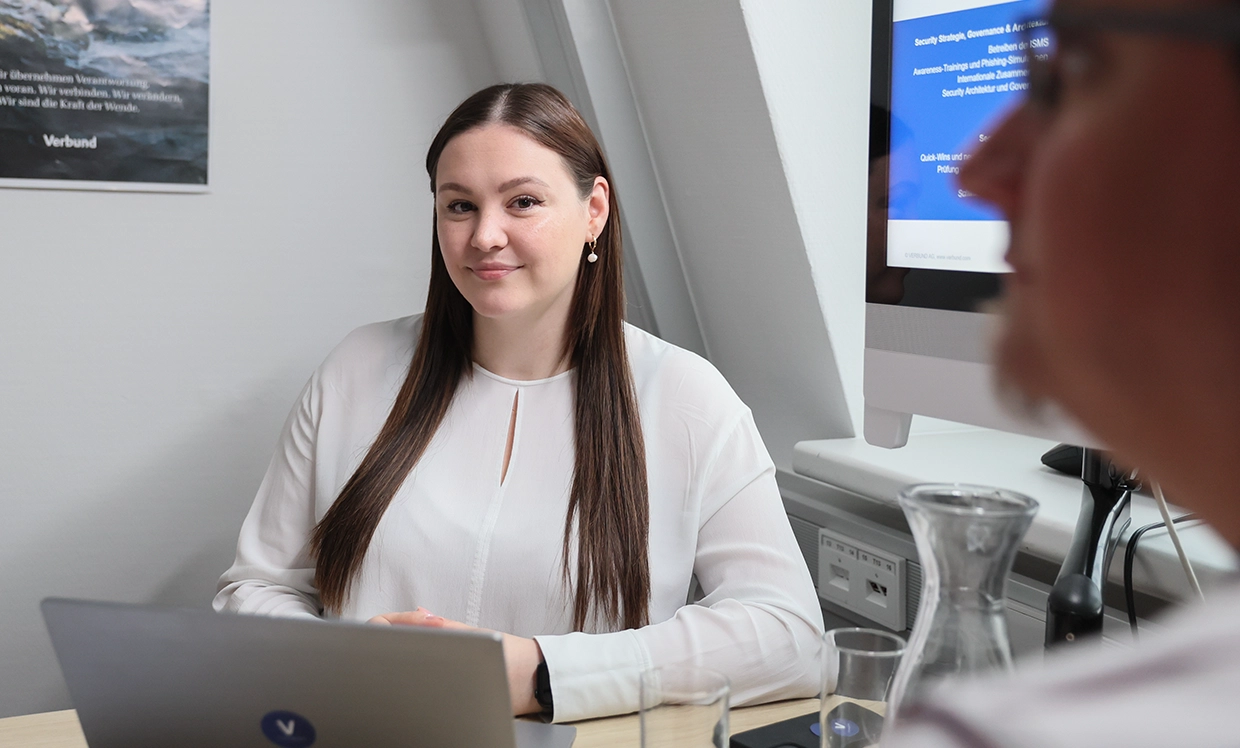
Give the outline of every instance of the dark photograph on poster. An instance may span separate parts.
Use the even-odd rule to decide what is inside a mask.
[[[0,0],[0,185],[14,186],[30,180],[50,180],[28,186],[88,187],[90,183],[111,183],[206,187],[208,173],[209,0]]]

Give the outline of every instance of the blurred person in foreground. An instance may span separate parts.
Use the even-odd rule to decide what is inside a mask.
[[[1030,61],[1030,95],[968,163],[961,175],[962,186],[1001,208],[1012,225],[1005,323],[996,351],[1003,384],[1032,409],[1052,400],[1066,407],[1126,464],[1138,465],[1179,503],[1199,513],[1235,547],[1240,541],[1240,488],[1231,473],[1240,462],[1240,3],[1215,0],[1063,0],[1050,11],[1050,28],[1058,44],[1050,58]],[[1240,586],[1229,585],[1164,620],[1165,629],[1144,635],[1135,650],[1076,650],[1049,657],[1043,667],[943,690],[937,699],[906,707],[882,748],[965,746],[973,748],[1032,746],[1237,746],[1240,738],[1232,713],[1240,684]]]

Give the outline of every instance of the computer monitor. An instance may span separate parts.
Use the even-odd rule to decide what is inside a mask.
[[[867,238],[866,341],[864,364],[864,436],[870,444],[891,448],[905,445],[914,413],[1089,446],[1094,440],[1052,408],[1035,416],[1019,415],[1001,406],[993,381],[989,341],[998,318],[985,305],[1001,293],[1009,229],[999,214],[956,184],[960,166],[1006,110],[1019,102],[1027,85],[1022,24],[1046,15],[1048,0],[874,0],[869,215]],[[1036,35],[1037,23],[1030,25],[1035,48],[1048,37]]]

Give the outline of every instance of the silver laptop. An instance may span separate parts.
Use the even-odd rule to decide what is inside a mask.
[[[494,634],[222,614],[208,610],[180,609],[50,598],[42,603],[43,614],[86,739],[91,748],[132,748],[143,746],[262,748],[281,746],[328,748],[457,748],[568,748],[573,742],[576,728],[512,719],[500,635]]]

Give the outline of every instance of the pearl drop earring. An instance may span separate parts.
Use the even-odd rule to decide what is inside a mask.
[[[597,240],[592,238],[589,243],[590,250],[590,254],[586,258],[589,263],[594,263],[598,260],[598,256],[595,251],[596,247]]]

